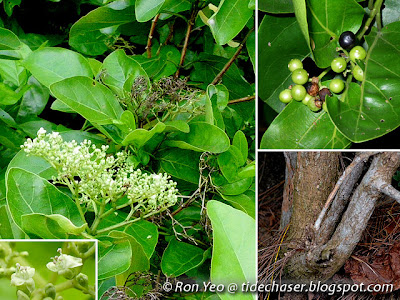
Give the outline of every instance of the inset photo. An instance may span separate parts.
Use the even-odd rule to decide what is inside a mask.
[[[258,61],[258,89],[260,102],[258,107],[259,149],[400,149],[400,117],[400,20],[399,1],[383,0],[358,1],[352,0],[325,0],[293,1],[259,0]]]
[[[93,240],[56,240],[52,241],[46,240],[0,240],[0,291],[1,299],[14,300],[51,300],[97,300],[97,241]]]
[[[267,152],[258,154],[259,166],[258,256],[259,266],[258,281],[261,300],[272,299],[308,300],[313,299],[347,299],[398,299],[400,286],[400,152]]]

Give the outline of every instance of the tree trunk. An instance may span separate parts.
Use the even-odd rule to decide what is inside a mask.
[[[344,264],[351,255],[355,247],[359,241],[375,208],[377,200],[384,194],[389,195],[400,203],[400,192],[391,186],[391,180],[394,173],[400,166],[400,154],[396,152],[374,153],[360,153],[339,177],[339,154],[331,152],[303,152],[298,154],[294,179],[293,202],[293,211],[288,234],[286,241],[290,244],[284,251],[290,259],[285,268],[286,273],[289,278],[309,280],[326,280],[332,277]],[[366,173],[362,176],[363,169],[372,155],[373,158]]]

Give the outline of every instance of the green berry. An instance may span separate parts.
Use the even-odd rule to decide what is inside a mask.
[[[360,46],[356,46],[351,50],[349,56],[350,54],[350,59],[354,62],[356,62],[356,60],[364,60],[366,56],[366,52],[364,48]]]
[[[343,91],[345,84],[344,86],[344,81],[340,79],[334,79],[330,82],[329,89],[330,91],[334,93],[341,93]]]
[[[292,95],[290,90],[288,89],[286,89],[280,93],[279,96],[279,100],[284,103],[289,103],[292,99]]]
[[[291,72],[292,72],[297,69],[302,69],[303,67],[303,66],[302,62],[298,59],[293,59],[289,62],[288,67]]]
[[[302,101],[302,102],[304,105],[308,105],[309,100],[310,101],[314,101],[315,99],[316,98],[312,96],[307,93],[305,97]]]
[[[297,69],[292,72],[292,79],[295,84],[303,85],[304,84],[308,81],[308,74],[306,70],[302,69]]]
[[[294,85],[296,86],[292,87],[291,93],[294,100],[298,101],[302,101],[306,96],[307,92],[304,86],[300,85]]]
[[[320,111],[321,109],[321,107],[318,107],[316,104],[316,103],[315,99],[311,100],[310,100],[307,105],[311,111],[316,112]]]
[[[87,288],[88,286],[88,276],[86,274],[80,273],[76,276],[76,280],[82,287]]]
[[[48,283],[47,285],[46,283],[45,290],[45,294],[46,296],[52,298],[50,299],[54,299],[56,296],[56,290],[54,285],[50,283]]]
[[[353,73],[354,78],[359,81],[363,81],[364,77],[363,71],[357,64],[353,69],[352,73]]]
[[[337,73],[341,73],[342,72],[346,69],[347,65],[347,64],[344,58],[340,57],[339,57],[337,58],[336,58],[332,61],[331,66],[332,70]]]

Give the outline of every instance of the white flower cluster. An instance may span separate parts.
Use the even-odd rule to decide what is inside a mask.
[[[48,134],[42,127],[34,140],[28,139],[22,147],[26,153],[44,158],[55,168],[58,174],[57,178],[53,178],[53,183],[66,184],[75,195],[79,195],[81,203],[86,204],[88,208],[105,203],[114,202],[126,195],[130,203],[143,213],[150,213],[174,205],[177,201],[177,194],[176,183],[169,179],[168,174],[147,174],[133,168],[127,161],[128,155],[124,152],[118,152],[115,156],[107,154],[108,146],[103,145],[99,148],[92,144],[90,140],[85,140],[79,144],[75,141],[67,142],[56,132]]]

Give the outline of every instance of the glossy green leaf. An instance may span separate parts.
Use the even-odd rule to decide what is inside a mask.
[[[256,36],[254,31],[253,33],[251,33],[246,42],[246,48],[249,56],[252,63],[254,72],[255,72],[256,68]]]
[[[318,67],[323,68],[330,66],[332,59],[339,56],[335,49],[339,46],[338,40],[342,32],[349,31],[356,33],[361,26],[365,12],[363,8],[354,0],[306,0],[309,31],[311,39],[315,45],[314,54],[315,61]]]
[[[132,255],[132,251],[131,246],[127,237],[119,237],[101,236],[98,237],[99,243],[99,249],[98,272],[98,280],[103,280],[114,276],[122,273],[128,270],[130,266]]]
[[[217,159],[219,167],[223,175],[228,181],[228,182],[232,182],[237,181],[238,171],[238,170],[241,165],[240,163],[243,162],[243,157],[241,151],[235,146],[231,145],[229,149],[223,153],[219,154]]]
[[[56,176],[57,174],[56,170],[43,158],[31,155],[27,155],[24,150],[20,150],[14,157],[9,164],[7,168],[7,172],[12,168],[18,168],[23,169],[29,172],[31,172],[45,179],[51,179],[52,176]]]
[[[121,96],[123,96],[122,91],[127,80],[130,79],[129,90],[126,92],[130,92],[131,87],[134,80],[139,76],[143,76],[147,81],[148,78],[146,73],[139,63],[130,57],[125,54],[124,50],[120,49],[111,53],[111,54],[104,59],[103,66],[106,72],[102,81],[111,88],[115,90],[115,92]]]
[[[213,232],[213,250],[211,266],[211,281],[216,284],[221,283],[225,284],[234,282],[240,284],[244,282],[256,283],[257,277],[256,234],[256,224],[255,220],[246,214],[230,206],[217,201],[212,200],[207,203],[207,213],[211,221]],[[218,294],[222,300],[229,299],[255,299],[258,297],[249,293],[232,295],[228,293]]]
[[[223,45],[227,43],[236,37],[253,15],[253,11],[248,8],[249,0],[224,0],[219,3],[218,10],[208,21],[209,25],[216,41],[219,45]]]
[[[270,13],[278,14],[285,13],[293,13],[294,11],[292,0],[260,0],[259,3],[259,10]]]
[[[300,27],[304,37],[310,50],[311,50],[310,39],[308,27],[307,15],[306,0],[293,0],[294,11],[296,16],[297,21]]]
[[[248,143],[245,134],[241,131],[240,130],[236,132],[235,135],[233,139],[232,145],[237,147],[240,151],[242,155],[242,159],[239,163],[240,166],[244,164],[245,164],[246,161],[248,156]]]
[[[11,31],[5,28],[0,28],[0,50],[15,50],[19,49],[20,46],[21,48],[21,43],[18,37]]]
[[[36,213],[48,215],[61,215],[70,220],[75,226],[79,227],[84,224],[80,216],[76,205],[67,195],[63,193],[54,186],[44,179],[35,174],[19,168],[11,168],[8,172],[6,180],[7,188],[7,203],[14,220],[17,225],[22,229],[22,216],[29,214]]]
[[[0,207],[0,238],[3,239],[24,239],[25,237],[25,233],[16,225],[11,216],[8,206],[4,205]]]
[[[326,112],[314,113],[306,106],[301,103],[292,100],[286,107],[275,119],[263,136],[260,144],[260,148],[265,149],[342,149],[347,148],[351,144],[349,140],[342,135],[336,128]]]
[[[174,120],[172,121],[166,121],[164,124],[166,125],[165,132],[174,132],[179,131],[184,133],[188,133],[190,130],[190,128],[186,121],[180,120]]]
[[[3,80],[3,82],[10,84],[10,82],[13,86],[18,87],[22,86],[22,85],[26,84],[27,78],[27,73],[26,69],[22,66],[21,61],[13,60],[0,59],[0,75]]]
[[[288,64],[291,59],[296,58],[302,60],[311,53],[304,38],[296,18],[292,17],[287,17],[283,18],[269,15],[265,15],[260,26],[259,33],[258,63],[259,69],[259,97],[277,112],[280,112],[285,106],[279,99],[279,93],[288,87],[292,82],[291,77],[291,73],[288,69]]]
[[[118,120],[123,112],[123,111],[118,101],[112,92],[105,86],[87,77],[78,76],[78,77],[67,78],[50,86],[51,93],[64,103],[73,109],[78,113],[91,122],[97,123],[98,125],[112,124],[114,120]]]
[[[223,185],[218,187],[218,191],[222,194],[226,195],[231,196],[239,195],[245,192],[250,188],[253,183],[253,178],[243,178],[245,179],[240,179],[236,181],[229,183]]]
[[[71,28],[69,35],[69,44],[78,51],[84,54],[95,56],[96,55],[100,55],[107,51],[112,43],[115,35],[118,35],[118,29],[120,25],[129,23],[135,20],[134,6],[130,5],[127,1],[116,1],[106,6],[100,7],[91,11],[85,16],[78,20]],[[119,4],[123,5],[117,9],[113,9],[113,6]]]
[[[200,183],[199,182],[199,153],[193,151],[181,149],[173,148],[161,151],[158,157],[160,161],[160,167],[166,172],[174,177],[196,184]]]
[[[87,227],[87,223],[80,226],[77,226],[70,221],[69,219],[62,215],[56,214],[48,215],[37,213],[33,213],[29,214],[22,215],[21,220],[22,220],[21,225],[23,231],[30,235],[34,235],[34,237],[45,239],[67,239],[71,235],[79,236]]]
[[[156,15],[158,14],[162,7],[165,2],[165,0],[136,0],[135,3],[135,7],[136,19],[140,22],[146,22],[150,20]]]
[[[64,48],[59,48],[53,47],[51,48],[42,48],[31,53],[24,61],[24,65],[35,77],[42,84],[47,87],[54,83],[70,77],[79,76],[84,76],[92,78],[93,74],[90,65],[85,57],[78,53]]]
[[[335,97],[328,100],[327,104],[330,117],[341,132],[351,140],[355,142],[361,142],[373,139],[381,136],[397,128],[400,124],[400,51],[400,22],[396,22],[388,25],[379,33],[374,29],[366,38],[369,48],[365,62],[364,79],[361,85],[355,83],[351,83],[347,91],[342,94],[341,101]]]
[[[186,149],[200,152],[204,152],[219,153],[226,151],[230,145],[230,141],[226,133],[216,126],[209,124],[205,122],[194,122],[189,125],[190,127],[190,132],[186,134],[182,133],[177,134],[173,139],[166,141],[166,144],[173,147],[177,147],[182,149]]]
[[[0,83],[0,92],[1,96],[0,101],[0,105],[6,106],[8,105],[12,105],[18,102],[19,98],[20,100],[24,94],[29,88],[29,86],[24,86],[20,89],[18,89],[15,91],[12,89],[7,85],[1,82]]]
[[[35,77],[31,76],[28,81],[28,83],[30,86],[29,90],[23,95],[21,103],[19,107],[18,113],[17,117],[19,121],[30,117],[39,115],[45,108],[49,99],[49,90],[39,83]]]
[[[20,150],[20,145],[22,145],[25,141],[25,137],[21,133],[1,124],[0,125],[0,144],[1,144],[17,152],[18,151]]]
[[[164,123],[160,122],[159,122],[150,130],[148,130],[140,128],[133,131],[126,136],[122,143],[122,145],[126,146],[127,145],[133,145],[137,148],[141,148],[142,147],[155,135],[163,132],[165,128],[166,127]]]
[[[204,83],[203,88],[206,89],[206,88],[223,68],[229,59],[218,56],[212,55],[205,53],[200,53],[198,61],[194,63],[194,69],[191,74],[190,78],[192,81],[196,81]],[[222,79],[222,83],[229,91],[229,95],[230,99],[236,99],[252,95],[254,91],[251,85],[245,80],[240,72],[239,68],[233,63],[225,74]]]
[[[203,249],[187,243],[181,242],[173,238],[169,243],[163,254],[161,263],[161,267],[162,271],[166,276],[173,277],[177,277],[187,272],[192,269],[197,267],[204,262],[205,258],[204,256],[205,252]]]
[[[255,211],[256,213],[255,204],[255,195],[251,197],[245,193],[238,195],[227,195],[221,194],[222,198],[225,200],[235,208],[240,210],[244,212],[250,216],[254,219],[255,219]]]

